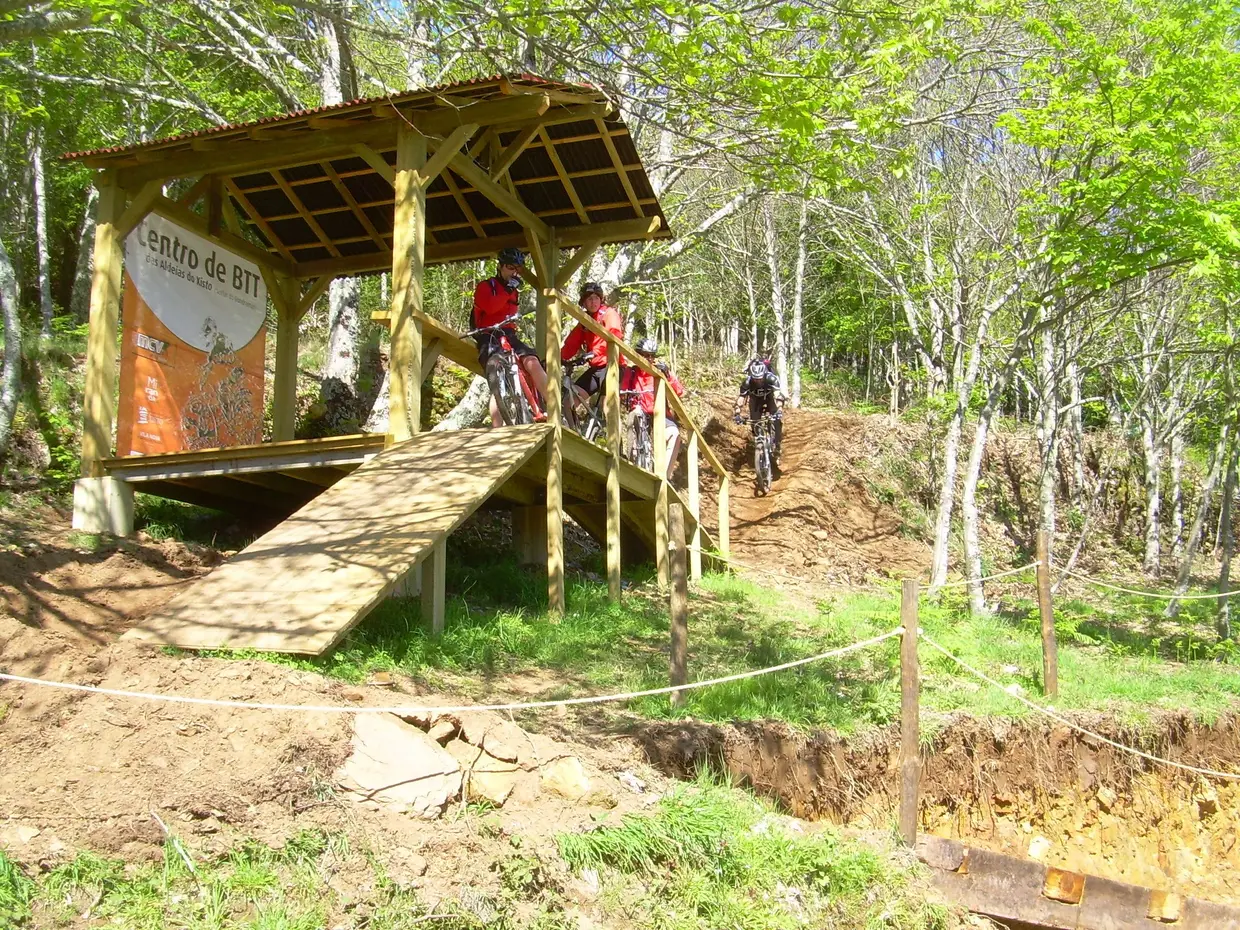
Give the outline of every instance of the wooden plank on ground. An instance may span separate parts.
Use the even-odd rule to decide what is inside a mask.
[[[209,575],[187,589],[125,636],[139,641],[198,649],[251,648],[263,651],[321,654],[384,598],[390,589],[494,492],[546,441],[547,427],[538,425],[494,430],[425,433],[394,446],[354,472]]]

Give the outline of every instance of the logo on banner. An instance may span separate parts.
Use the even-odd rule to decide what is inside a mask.
[[[121,371],[121,403],[118,418],[118,455],[147,454],[261,443],[267,292],[257,265],[162,217],[150,215],[126,238]]]

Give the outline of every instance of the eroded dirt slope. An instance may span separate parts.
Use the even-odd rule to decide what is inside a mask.
[[[910,535],[897,508],[878,499],[866,476],[875,478],[881,466],[876,460],[866,417],[791,409],[786,413],[782,473],[766,496],[755,497],[752,451],[748,427],[733,424],[727,401],[716,401],[712,407],[714,416],[703,429],[709,443],[732,473],[731,508],[731,540],[733,557],[768,570],[798,575],[830,583],[858,583],[877,576],[899,578],[920,575],[930,564],[930,547]],[[717,509],[717,481],[703,465],[705,523],[713,531]]]

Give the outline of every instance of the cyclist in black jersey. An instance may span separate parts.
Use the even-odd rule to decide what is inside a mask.
[[[781,379],[768,360],[756,357],[747,364],[734,406],[734,419],[738,424],[743,421],[741,414],[744,403],[748,399],[750,421],[769,415],[773,420],[773,465],[778,471],[782,444],[782,412],[785,400]]]

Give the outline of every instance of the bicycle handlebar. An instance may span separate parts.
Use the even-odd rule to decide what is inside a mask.
[[[462,338],[469,337],[484,333],[495,332],[504,328],[508,323],[514,323],[529,314],[517,313],[510,316],[493,325],[481,327],[468,331],[462,334]]]

